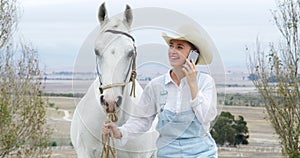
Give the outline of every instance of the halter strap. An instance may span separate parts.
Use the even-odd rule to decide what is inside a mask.
[[[135,39],[129,34],[125,32],[116,30],[109,30],[111,29],[107,30],[104,32],[108,32],[116,34],[121,34],[126,36],[132,39],[133,42],[135,42]]]
[[[136,57],[137,53],[135,43],[135,39],[129,34],[125,32],[116,30],[111,30],[109,29],[103,32],[107,32],[115,34],[119,34],[124,35],[132,39],[133,43],[134,53],[133,55],[131,64],[132,68],[132,72],[130,76],[129,82],[116,83],[112,83],[107,85],[102,85],[101,78],[101,76],[98,69],[98,65],[97,67],[97,71],[99,79],[100,84],[99,89],[101,95],[103,92],[103,90],[115,87],[124,86],[130,82],[132,82],[132,85],[130,95],[131,96],[133,95],[135,98],[135,88],[136,70]]]

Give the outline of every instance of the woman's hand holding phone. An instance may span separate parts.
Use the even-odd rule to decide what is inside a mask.
[[[198,87],[196,78],[198,71],[197,66],[196,68],[195,62],[197,61],[199,54],[195,51],[191,50],[186,62],[184,65],[183,71],[186,77],[191,91],[192,98],[193,100],[196,96],[198,92]]]

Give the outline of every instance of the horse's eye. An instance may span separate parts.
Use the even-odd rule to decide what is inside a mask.
[[[128,56],[128,57],[132,57],[134,55],[134,51],[133,50],[129,51]]]
[[[100,54],[100,53],[97,49],[93,50],[95,51],[95,54],[99,56]]]

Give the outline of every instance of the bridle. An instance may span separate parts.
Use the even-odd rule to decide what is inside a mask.
[[[100,73],[98,69],[98,62],[96,62],[97,64],[96,66],[97,72],[99,79],[100,84],[99,88],[100,94],[103,94],[103,92],[106,88],[107,89],[115,87],[123,87],[127,84],[131,82],[132,82],[132,85],[130,95],[131,96],[133,95],[135,98],[135,88],[136,70],[136,57],[137,53],[135,43],[135,39],[129,34],[125,32],[116,30],[112,30],[108,29],[110,30],[103,31],[108,33],[119,34],[124,35],[132,39],[133,43],[133,52],[132,59],[130,64],[132,68],[132,73],[131,73],[129,81],[127,83],[126,81],[117,83],[113,83],[105,85],[102,84],[101,74]],[[129,76],[130,69],[129,67],[126,77],[127,75],[126,79],[128,78]]]

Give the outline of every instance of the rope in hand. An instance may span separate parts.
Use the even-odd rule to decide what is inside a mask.
[[[111,130],[109,134],[102,134],[102,148],[100,158],[109,158],[110,156],[110,152],[113,157],[113,158],[117,158],[117,154],[114,141],[113,134]],[[130,95],[131,96],[133,95],[135,98],[135,88],[136,84],[135,81],[137,73],[136,74],[136,69],[133,69],[132,72],[129,83],[130,82],[132,82],[132,85]],[[112,122],[116,122],[118,119],[117,115],[118,111],[110,112],[107,111],[107,118],[105,122],[106,123]],[[104,89],[111,88],[117,86],[122,86],[128,83],[113,83],[115,84],[105,85],[106,86],[100,85],[100,88],[99,86],[100,94]],[[112,142],[112,146],[111,147],[110,142]]]
[[[110,158],[110,152],[113,158],[117,158],[117,154],[115,146],[115,144],[112,131],[111,130],[109,134],[102,134],[102,148],[100,158]],[[116,122],[118,119],[116,115],[116,112],[111,112],[107,113],[107,118],[105,122],[106,123],[112,122]],[[110,142],[112,142],[112,145],[110,145]]]

